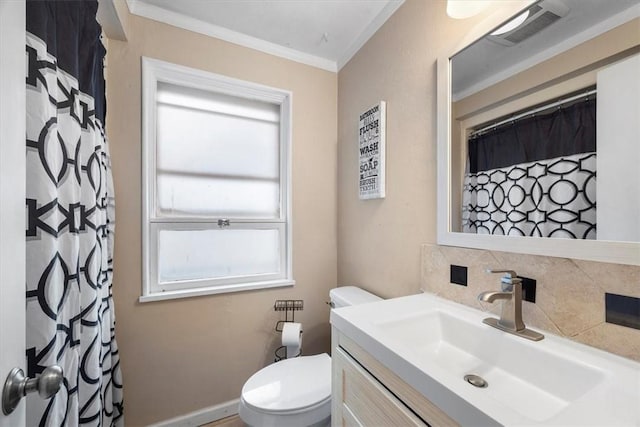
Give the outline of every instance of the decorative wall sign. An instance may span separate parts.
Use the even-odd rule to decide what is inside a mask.
[[[360,199],[372,199],[385,197],[385,174],[386,104],[383,100],[378,104],[368,109],[359,116],[359,195]]]

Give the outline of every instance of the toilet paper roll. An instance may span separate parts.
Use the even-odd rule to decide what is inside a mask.
[[[302,340],[302,326],[300,323],[292,322],[285,322],[283,327],[282,336],[282,345],[286,347],[287,353],[287,358],[297,356],[300,351]]]

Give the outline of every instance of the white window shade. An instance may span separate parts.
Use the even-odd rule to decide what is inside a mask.
[[[278,181],[266,181],[227,177],[203,176],[190,176],[186,174],[159,172],[157,184],[158,188],[158,217],[166,217],[207,216],[241,218],[278,218],[279,186]]]
[[[242,218],[249,217],[274,219],[280,217],[280,110],[278,105],[163,83],[159,83],[157,99],[157,151],[156,155],[157,193],[156,216],[228,216]]]
[[[280,112],[279,105],[253,98],[245,98],[235,95],[231,95],[215,91],[211,91],[201,88],[196,88],[159,81],[157,87],[156,101],[160,104],[167,104],[192,108],[207,111],[216,112],[233,116],[243,117],[275,123],[279,123],[280,119]]]

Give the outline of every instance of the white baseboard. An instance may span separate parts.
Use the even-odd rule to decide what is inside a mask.
[[[198,410],[151,425],[150,427],[194,427],[209,423],[228,417],[238,414],[239,399],[235,399],[230,401]]]

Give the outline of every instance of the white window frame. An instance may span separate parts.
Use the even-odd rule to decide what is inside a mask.
[[[141,302],[268,288],[294,285],[292,270],[291,156],[292,124],[292,92],[257,84],[142,56],[142,249],[143,269]],[[161,284],[158,280],[158,261],[157,238],[160,230],[190,229],[216,229],[220,218],[208,217],[184,218],[161,218],[156,215],[156,141],[157,119],[157,86],[161,82],[267,102],[280,106],[280,218],[255,220],[232,219],[226,229],[243,229],[276,228],[280,230],[281,265],[279,274],[245,276],[241,279],[230,277],[214,279],[188,280]]]

